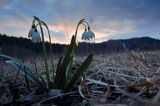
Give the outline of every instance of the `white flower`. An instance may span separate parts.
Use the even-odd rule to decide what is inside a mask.
[[[35,31],[36,29],[35,28],[31,28],[28,34],[28,37],[32,37],[32,35]]]
[[[82,34],[82,40],[89,40],[89,36],[90,37],[88,32],[86,31],[85,30]]]
[[[32,36],[32,40],[34,43],[42,41],[41,40],[41,38],[39,32],[35,32]]]
[[[29,32],[28,37],[32,37],[31,38],[34,43],[42,41],[41,40],[40,34],[35,28],[31,28]]]
[[[90,40],[94,38],[95,38],[95,34],[91,31],[89,29],[88,33],[87,31],[83,32],[82,36],[82,40]]]
[[[88,32],[91,39],[95,38],[95,34],[90,30]]]

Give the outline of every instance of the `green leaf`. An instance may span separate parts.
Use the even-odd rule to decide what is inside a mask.
[[[20,73],[20,74],[24,76],[25,74],[26,73],[29,80],[33,83],[38,84],[42,86],[43,84],[43,82],[38,78],[37,78],[35,70],[28,65],[23,63],[23,62],[19,60],[12,57],[6,55],[0,54],[0,57],[6,58],[8,60],[4,61],[11,66],[11,67],[15,69],[15,71],[20,71]],[[20,67],[20,70],[19,69]]]
[[[56,79],[59,72],[60,67],[62,62],[63,57],[61,56],[58,62],[57,66],[55,79]]]
[[[34,69],[28,65],[23,63],[23,62],[15,58],[2,54],[0,54],[0,57],[6,58],[7,60],[11,60],[24,66],[28,69],[31,70],[30,73],[35,74],[36,73]]]
[[[5,61],[7,64],[11,66],[14,70],[18,72],[18,70],[20,74],[24,76],[26,75],[27,79],[28,79],[34,83],[37,83],[38,80],[36,76],[28,71],[27,68],[24,70],[25,66],[24,68],[23,64],[20,64],[12,60]]]
[[[70,61],[72,57],[75,50],[76,45],[76,41],[75,36],[72,36],[72,38],[66,54],[63,60],[60,65],[56,66],[59,68],[56,70],[56,74],[54,82],[54,86],[55,88],[64,89],[66,85],[66,74],[67,68],[70,63]]]
[[[75,50],[76,44],[76,39],[74,35],[73,35],[68,49],[64,59],[64,62],[70,58],[73,54]]]
[[[56,74],[54,78],[54,86],[53,84],[54,88],[57,88],[59,81],[59,79],[61,75],[61,70],[60,69],[63,57],[61,56],[58,62],[56,70]]]
[[[72,71],[73,63],[73,58],[75,57],[71,56],[69,63],[66,70],[66,80],[68,81]]]
[[[73,86],[83,73],[84,73],[91,63],[93,59],[93,54],[90,54],[80,66],[77,70],[72,76],[72,77],[70,81],[67,85],[66,90],[67,92],[70,88],[74,87]]]

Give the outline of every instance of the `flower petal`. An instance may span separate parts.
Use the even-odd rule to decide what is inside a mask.
[[[82,40],[89,40],[90,37],[88,32],[86,31],[84,32],[83,32],[82,36]]]
[[[92,39],[93,38],[95,38],[95,34],[90,30],[87,32],[89,33],[89,37]]]
[[[32,36],[32,40],[34,43],[42,41],[41,40],[41,38],[39,32],[36,32],[32,33],[32,34],[31,38]]]
[[[32,37],[32,35],[35,31],[35,29],[31,28],[28,34],[28,37]]]

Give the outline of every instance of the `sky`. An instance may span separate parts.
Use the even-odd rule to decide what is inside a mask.
[[[28,38],[28,32],[31,27],[33,16],[38,16],[42,20],[47,23],[51,33],[52,43],[64,43],[68,44],[70,42],[71,36],[75,33],[75,29],[78,21],[83,18],[88,22],[92,30],[95,34],[96,42],[102,42],[111,39],[125,39],[135,37],[149,36],[151,37],[160,39],[160,0],[0,0],[0,34],[6,34],[12,36],[23,37]],[[79,27],[78,37],[77,41],[80,41],[81,35],[85,29],[83,25]],[[48,36],[45,32],[45,40],[48,40]]]

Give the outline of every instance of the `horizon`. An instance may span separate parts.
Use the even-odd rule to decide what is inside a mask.
[[[160,39],[154,38],[156,37],[146,36],[140,36],[142,37],[138,37],[124,38],[116,39],[112,38],[114,39],[109,39],[105,41],[99,42],[94,42],[94,44],[98,44],[105,43],[112,40],[126,40],[135,39],[148,38],[156,40],[159,40],[160,42]],[[23,39],[27,39],[33,41],[31,39],[26,37],[20,36],[10,36],[6,34],[1,34],[0,32],[0,36],[13,37],[18,39],[22,38]],[[50,43],[53,44],[57,44],[64,45],[68,45],[68,43],[64,43],[54,42]],[[77,42],[80,43],[86,43],[84,42]],[[49,44],[49,41],[45,41],[48,42]],[[90,44],[92,44],[91,42]]]
[[[0,0],[0,15],[1,13],[0,20],[1,25],[0,28],[0,33],[18,37],[23,37],[27,38],[29,29],[30,29],[33,18],[34,15],[40,17],[40,19],[47,23],[51,32],[52,38],[52,43],[68,44],[72,35],[74,34],[77,22],[81,19],[84,18],[90,23],[91,29],[95,34],[96,38],[96,42],[103,42],[112,39],[125,39],[146,36],[158,39],[160,39],[160,20],[159,18],[160,14],[158,11],[160,8],[160,1],[152,0],[129,0],[131,1],[125,0],[100,0],[102,1],[94,0],[63,0],[60,2],[57,0],[26,0]],[[77,37],[80,42],[81,34],[84,30],[83,26],[81,26]],[[47,35],[45,39],[47,40]]]

